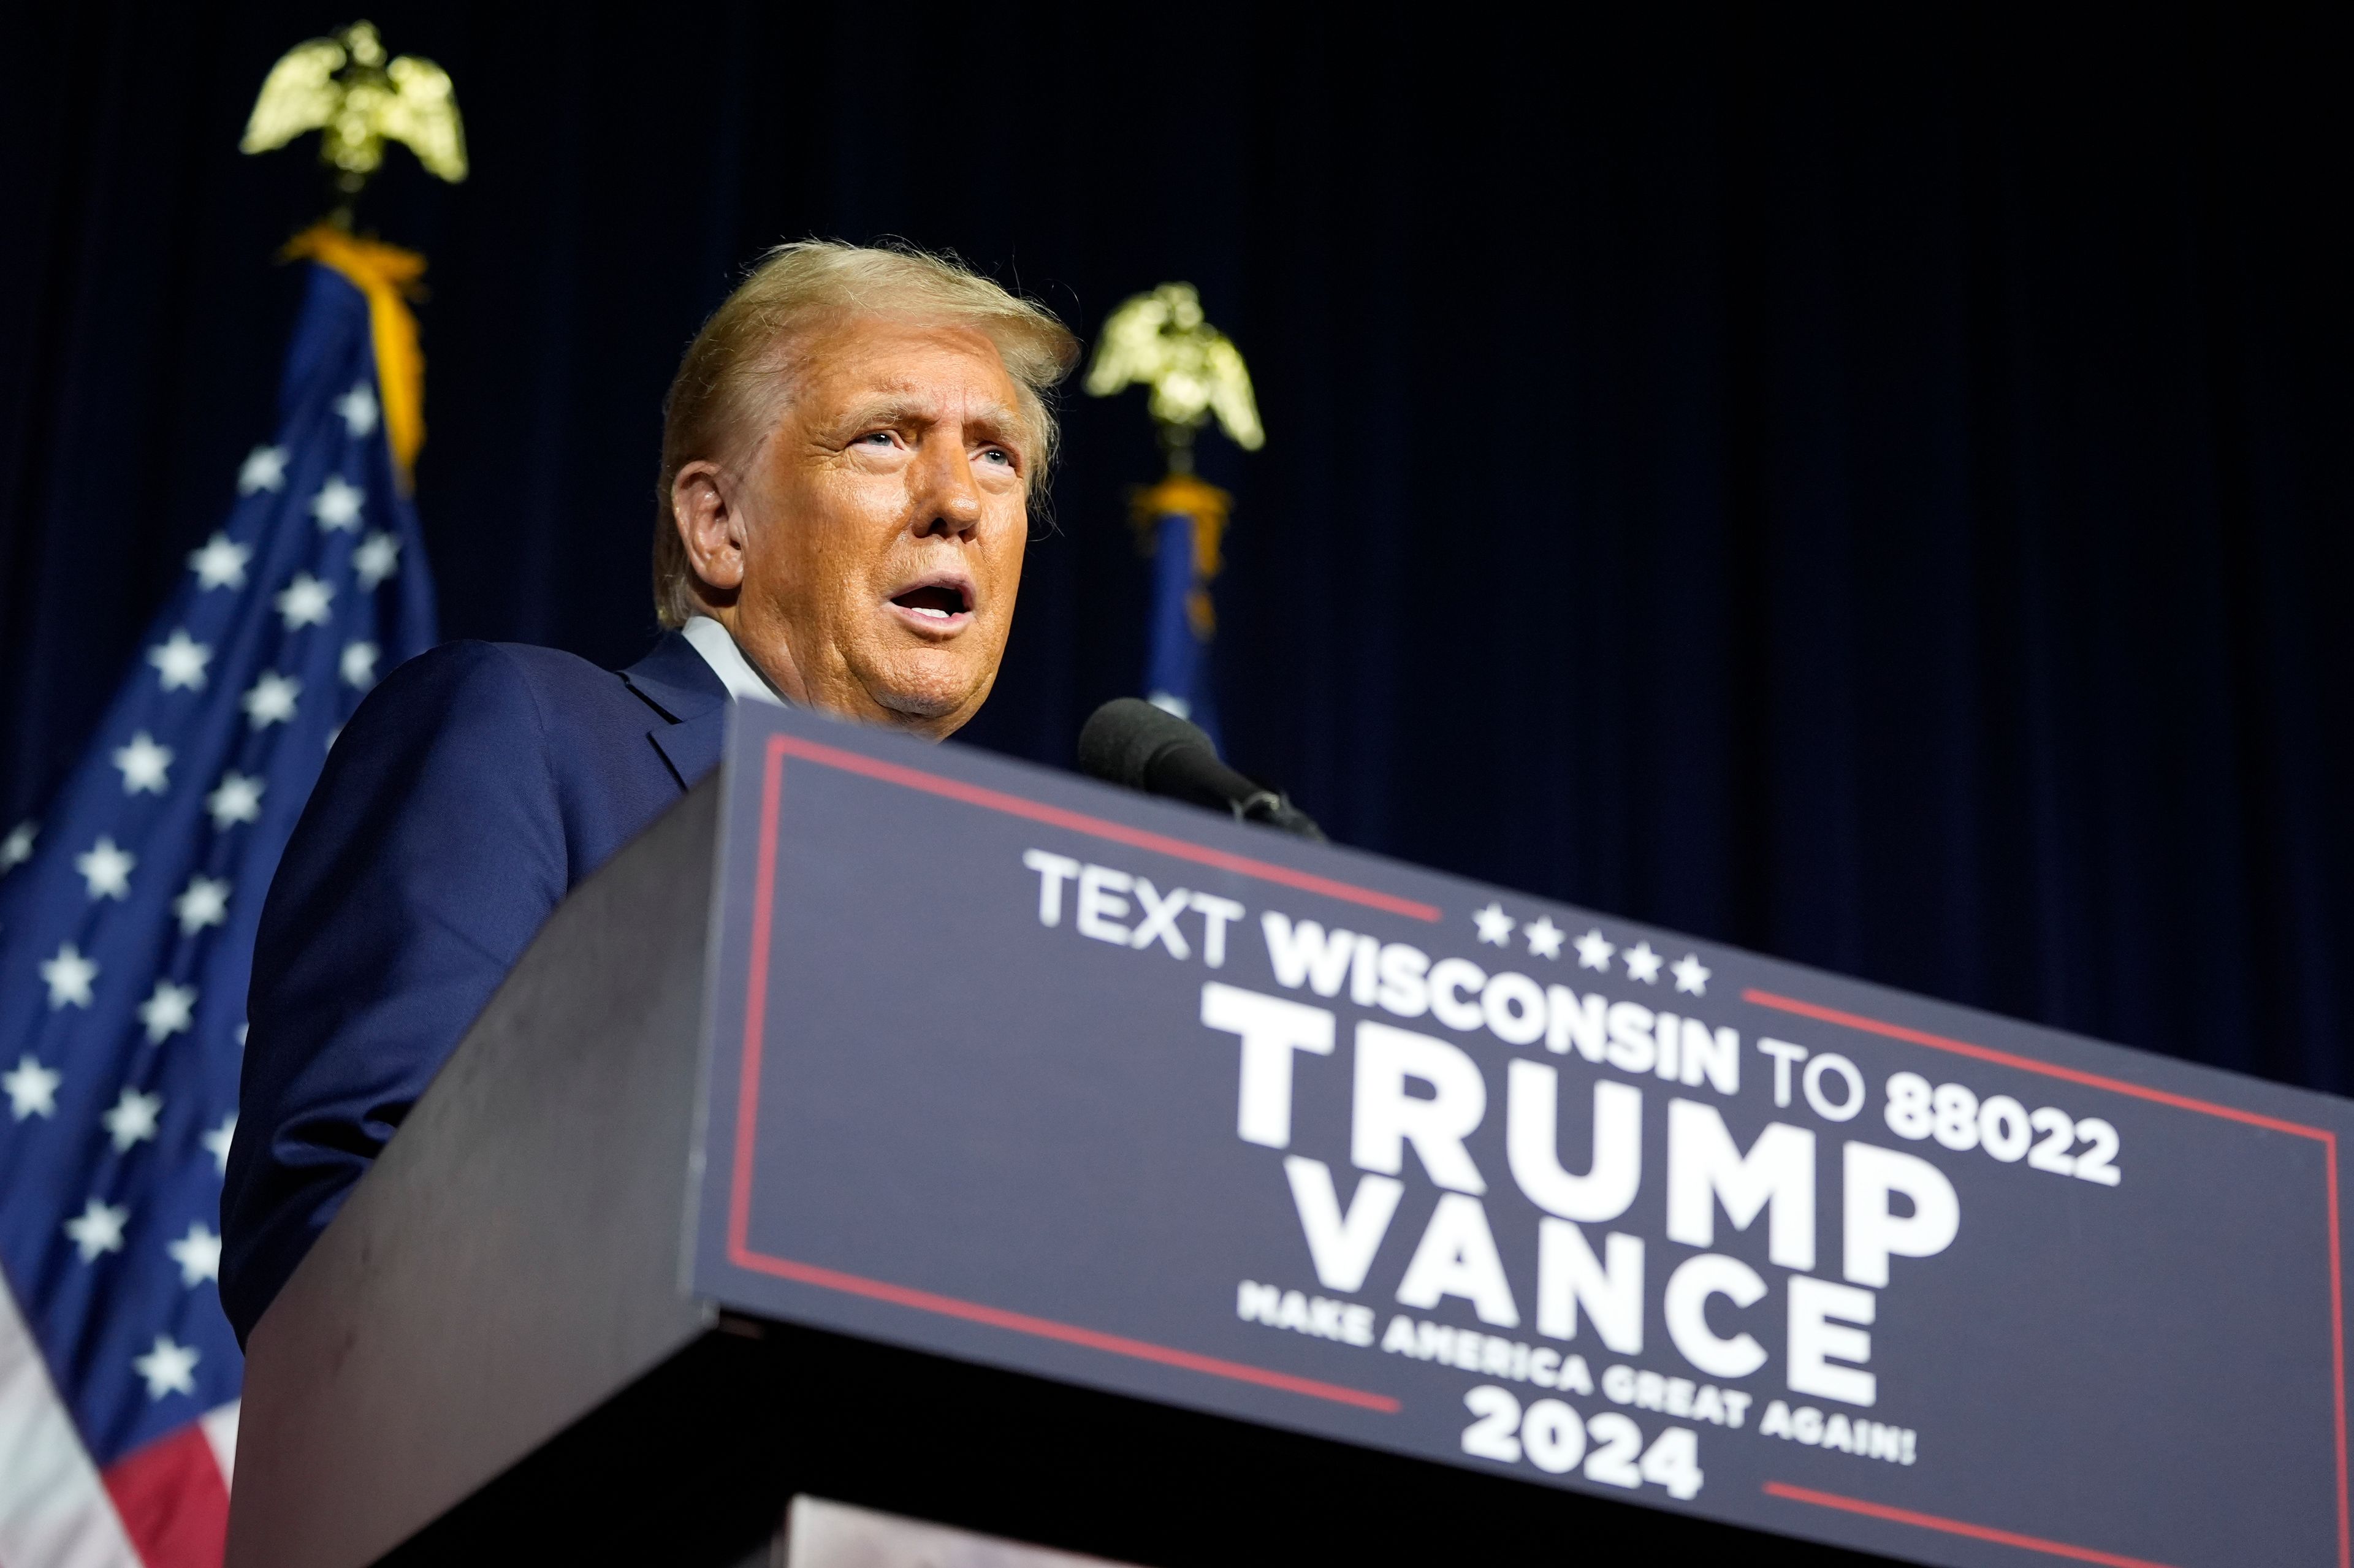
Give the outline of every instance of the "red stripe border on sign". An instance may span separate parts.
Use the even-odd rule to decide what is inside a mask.
[[[1395,1398],[1144,1341],[762,1254],[748,1253],[733,1260],[756,1271],[825,1288],[1112,1353],[1385,1413],[1394,1413],[1401,1407]]]
[[[727,1231],[727,1259],[737,1266],[803,1284],[1034,1337],[1385,1414],[1401,1409],[1396,1398],[1145,1341],[762,1253],[748,1244],[753,1153],[756,1137],[784,760],[788,756],[1116,842],[1417,918],[1438,920],[1436,907],[1143,831],[790,736],[771,736],[764,749],[752,924]]]
[[[2332,1351],[2338,1559],[2339,1568],[2354,1568],[2354,1519],[2349,1513],[2344,1317],[2337,1139],[2332,1130],[2041,1060],[1748,987],[1742,991],[1743,1000],[1763,1007],[2200,1114],[2317,1141],[2325,1153]],[[1991,1539],[2057,1555],[2131,1568],[2154,1568],[2138,1560],[1999,1532],[1769,1481],[1766,1491],[1776,1496]]]
[[[791,755],[840,769],[1067,830],[1426,922],[1437,922],[1442,915],[1434,906],[1224,851],[823,745],[777,735],[769,738],[769,773],[779,771],[782,756]]]
[[[1763,1489],[1766,1494],[1791,1500],[2101,1565],[2105,1568],[2168,1568],[2151,1561],[2061,1542],[1912,1510],[1769,1480]]]

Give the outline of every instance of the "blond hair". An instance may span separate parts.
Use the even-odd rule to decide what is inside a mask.
[[[1059,434],[1050,394],[1079,357],[1079,343],[1051,312],[946,257],[908,247],[863,248],[834,241],[805,240],[774,247],[707,321],[686,350],[663,403],[664,425],[652,557],[652,588],[657,615],[664,627],[681,627],[697,610],[693,571],[676,526],[671,493],[678,471],[690,461],[736,459],[768,432],[790,391],[791,344],[832,322],[862,314],[920,317],[967,325],[991,339],[1013,380],[1034,439],[1026,483],[1034,494],[1051,466]]]

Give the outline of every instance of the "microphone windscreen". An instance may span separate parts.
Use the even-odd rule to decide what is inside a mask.
[[[1091,777],[1130,789],[1149,790],[1148,771],[1152,762],[1173,747],[1198,747],[1214,759],[1216,751],[1205,731],[1142,699],[1123,696],[1106,703],[1088,718],[1077,740],[1077,759],[1080,769]]]

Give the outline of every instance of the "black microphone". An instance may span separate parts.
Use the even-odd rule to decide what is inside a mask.
[[[1269,789],[1224,764],[1205,731],[1144,700],[1125,696],[1106,703],[1090,716],[1078,737],[1077,758],[1080,769],[1095,779],[1159,796],[1230,812],[1238,820],[1265,824],[1319,842],[1326,839],[1318,825],[1278,791]]]

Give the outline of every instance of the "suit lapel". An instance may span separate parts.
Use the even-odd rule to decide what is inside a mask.
[[[723,755],[727,705],[724,701],[719,706],[682,723],[656,726],[647,732],[650,740],[670,766],[683,790],[688,789],[716,768]]]
[[[723,753],[728,697],[725,684],[682,633],[670,630],[643,659],[621,673],[621,679],[663,720],[649,729],[646,736],[673,772],[684,792],[716,768]]]

